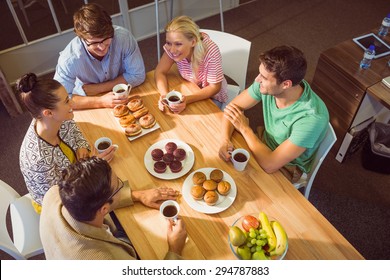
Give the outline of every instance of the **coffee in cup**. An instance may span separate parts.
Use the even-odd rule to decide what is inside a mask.
[[[125,98],[126,96],[127,98],[131,90],[132,86],[129,84],[118,84],[113,87],[113,91],[116,96]]]
[[[180,92],[176,91],[171,91],[166,95],[165,99],[168,103],[169,107],[170,106],[173,104],[177,104],[181,103],[182,99],[182,94]]]
[[[180,208],[179,204],[176,201],[172,200],[167,200],[162,203],[160,207],[160,213],[167,219],[169,219],[173,221],[176,221],[179,214]]]
[[[111,146],[113,146],[111,145],[115,146],[116,150],[118,147],[119,146],[115,144],[113,145],[111,139],[107,137],[101,137],[95,141],[95,147],[99,154],[103,152]]]
[[[248,162],[250,158],[250,154],[247,150],[240,148],[238,148],[233,151],[231,155],[231,160],[234,166],[237,171],[242,171],[245,169]]]

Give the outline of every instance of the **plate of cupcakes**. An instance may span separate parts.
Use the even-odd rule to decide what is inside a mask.
[[[166,180],[170,180],[179,178],[188,173],[193,166],[195,158],[194,153],[191,147],[183,141],[176,139],[165,139],[160,141],[159,141],[149,147],[144,156],[144,164],[149,173],[158,178]]]

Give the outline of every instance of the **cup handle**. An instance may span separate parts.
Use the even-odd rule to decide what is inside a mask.
[[[115,151],[119,149],[119,146],[116,144],[111,145],[114,147],[115,147]]]

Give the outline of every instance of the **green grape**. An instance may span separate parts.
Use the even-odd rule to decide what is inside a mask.
[[[249,233],[249,236],[252,238],[256,238],[256,236],[257,236],[255,232],[253,232],[253,231]]]
[[[261,240],[262,239],[260,234],[258,235],[257,235],[256,239]]]
[[[259,252],[263,250],[262,246],[256,246],[255,249],[258,253]],[[251,250],[253,248],[252,246]]]
[[[259,230],[260,234],[266,234],[266,231],[263,229],[261,229]]]
[[[255,230],[252,226],[249,230],[249,233],[256,231]]]
[[[251,242],[251,244],[255,245],[257,241],[257,239],[252,239]]]
[[[264,244],[265,243],[261,240],[257,240],[256,243],[257,246],[263,246]]]
[[[256,236],[257,235],[259,234],[259,230],[257,229],[255,229]]]
[[[257,247],[254,246],[250,248],[251,253],[253,253],[257,251]]]
[[[247,242],[246,246],[250,248],[254,245],[250,242]]]
[[[266,239],[267,238],[267,234],[265,233],[261,233],[260,235],[262,239]]]

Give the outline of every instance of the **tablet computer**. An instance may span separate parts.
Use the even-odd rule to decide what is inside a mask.
[[[353,41],[365,50],[366,49],[372,44],[375,45],[375,54],[374,59],[379,58],[390,54],[390,46],[373,33],[371,33],[355,38],[353,38]]]

